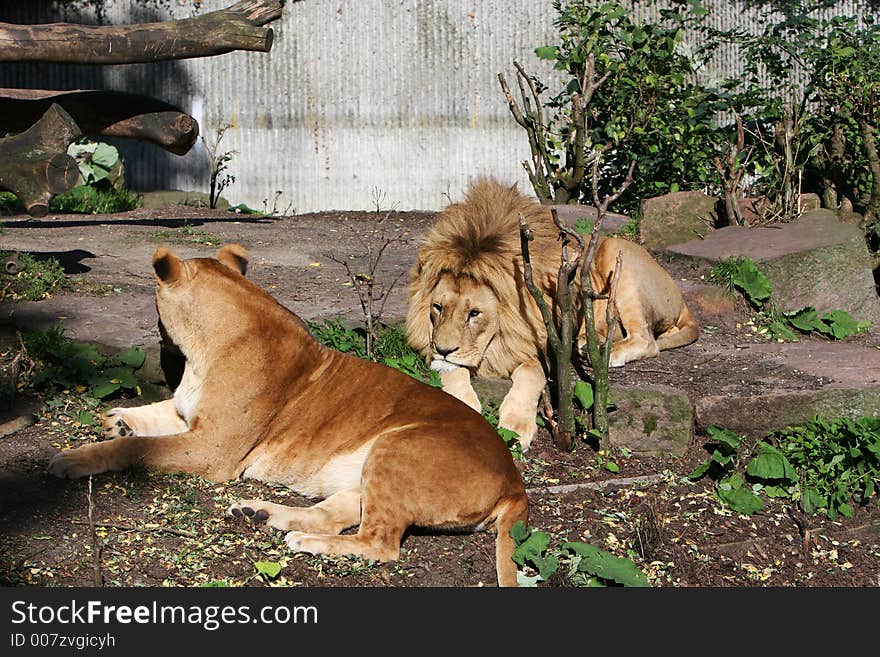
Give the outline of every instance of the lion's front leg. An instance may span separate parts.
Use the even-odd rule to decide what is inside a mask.
[[[537,359],[531,359],[518,366],[511,375],[512,384],[499,409],[499,426],[517,433],[523,450],[527,452],[537,431],[536,415],[540,397],[546,383],[546,379],[543,368]]]
[[[455,367],[452,369],[441,370],[440,375],[443,391],[462,401],[479,413],[482,413],[482,406],[471,384],[469,370],[464,367]]]
[[[102,415],[103,434],[105,438],[109,438],[133,436],[155,436],[179,434],[187,431],[188,427],[185,421],[178,413],[173,398],[163,401],[137,407],[123,407],[113,408]]]

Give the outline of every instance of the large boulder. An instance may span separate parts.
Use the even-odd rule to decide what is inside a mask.
[[[876,325],[880,324],[880,303],[872,273],[870,257],[862,231],[855,226],[841,223],[833,211],[818,209],[804,213],[797,221],[757,227],[730,226],[714,230],[703,238],[667,247],[669,252],[714,264],[727,259],[750,257],[767,276],[773,288],[773,303],[778,311],[798,310],[813,305],[820,313],[836,309],[846,310],[857,320],[869,320]]]
[[[609,414],[609,441],[613,447],[625,447],[638,456],[681,456],[686,453],[694,437],[694,427],[695,421],[693,404],[685,392],[668,386],[613,387],[611,394],[615,410]]]
[[[717,222],[717,199],[699,191],[688,191],[672,193],[644,200],[641,205],[640,238],[645,247],[651,250],[661,250],[668,246],[703,237],[713,230]]]

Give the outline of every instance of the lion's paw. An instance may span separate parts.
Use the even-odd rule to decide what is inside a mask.
[[[528,451],[537,431],[537,423],[534,416],[524,416],[511,413],[504,413],[503,408],[499,418],[499,427],[515,432],[518,436],[519,441],[523,452]]]
[[[233,504],[229,507],[228,512],[231,516],[239,518],[245,518],[256,524],[262,524],[266,522],[270,515],[266,509],[261,507],[261,502],[257,500],[244,500]]]
[[[124,437],[136,435],[134,431],[125,419],[123,415],[124,409],[120,408],[115,408],[102,415],[102,433],[105,439],[110,439],[118,437]]]

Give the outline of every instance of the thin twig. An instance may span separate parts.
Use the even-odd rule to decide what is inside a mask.
[[[99,587],[103,587],[103,578],[101,566],[101,548],[98,542],[94,520],[93,480],[93,476],[89,475],[87,501],[88,499],[88,522],[90,533],[92,552],[92,561],[94,582],[94,586]]]
[[[157,532],[163,532],[177,535],[188,538],[196,538],[198,534],[184,530],[180,530],[166,526],[146,527],[139,527],[110,523],[93,523],[94,527],[115,529],[128,532],[130,531],[146,533]],[[82,521],[73,520],[73,524],[88,524]]]

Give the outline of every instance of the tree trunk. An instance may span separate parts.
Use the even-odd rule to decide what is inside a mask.
[[[869,169],[872,175],[872,181],[869,199],[863,218],[863,227],[871,226],[880,216],[880,158],[874,137],[875,131],[875,126],[861,118],[858,123],[865,151]]]
[[[79,63],[100,65],[153,62],[219,55],[237,50],[267,52],[271,49],[274,37],[273,30],[262,26],[281,17],[283,4],[278,0],[242,0],[228,8],[181,20],[119,26],[60,23],[36,25],[23,25],[0,23],[0,62],[32,61],[62,63]]]
[[[0,133],[18,133],[26,131],[54,104],[61,106],[69,114],[85,135],[93,137],[103,136],[136,139],[152,143],[174,154],[182,155],[188,152],[196,142],[199,132],[199,126],[195,119],[172,105],[147,96],[107,91],[71,91],[67,92],[27,89],[0,89]]]
[[[55,195],[70,190],[79,182],[80,174],[76,161],[67,154],[67,148],[72,141],[81,135],[80,129],[67,112],[57,104],[52,104],[43,116],[25,132],[0,139],[0,188],[15,192],[31,216],[39,217],[47,215],[49,200]]]

